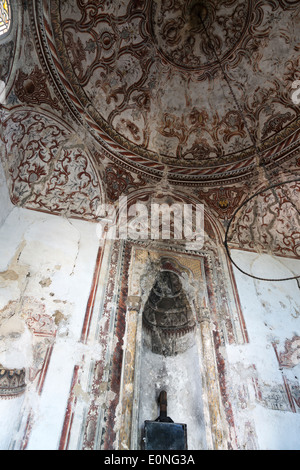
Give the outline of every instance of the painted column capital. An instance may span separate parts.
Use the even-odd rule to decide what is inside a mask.
[[[138,311],[140,309],[141,301],[141,297],[139,296],[128,296],[126,303],[129,310],[134,310]]]

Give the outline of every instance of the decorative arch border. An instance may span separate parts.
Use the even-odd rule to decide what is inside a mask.
[[[115,223],[118,225],[122,211],[126,207],[121,204],[126,201],[128,207],[129,207],[139,202],[148,205],[153,195],[157,190],[157,186],[149,185],[150,186],[145,186],[141,189],[134,190],[128,194],[122,195],[121,199],[115,202],[115,217],[116,215]],[[210,241],[207,243],[211,246],[223,245],[224,233],[224,229],[222,225],[212,213],[209,207],[204,205],[204,229]],[[162,188],[159,192],[164,194],[161,198],[162,203],[170,198],[174,203],[190,204],[195,208],[197,204],[203,204],[194,194],[188,194],[183,190],[178,189],[176,190]],[[120,200],[121,205],[118,204]]]

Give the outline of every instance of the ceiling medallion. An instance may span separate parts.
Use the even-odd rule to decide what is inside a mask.
[[[201,1],[197,0],[183,0],[163,2],[159,0],[152,0],[151,13],[152,36],[158,50],[169,63],[180,68],[193,71],[202,71],[216,65],[215,58],[208,41],[204,26],[209,33],[210,38],[218,52],[219,57],[224,60],[233,53],[245,31],[249,21],[250,1],[236,0],[230,3],[224,1],[212,0]]]

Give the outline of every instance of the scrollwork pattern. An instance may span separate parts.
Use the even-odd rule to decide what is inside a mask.
[[[267,148],[296,130],[294,124],[299,111],[289,97],[291,82],[295,79],[297,55],[296,35],[297,3],[275,0],[268,3],[250,0],[243,2],[236,0],[217,2],[213,0],[202,5],[195,1],[171,0],[167,2],[148,0],[129,2],[87,2],[73,0],[67,8],[54,1],[54,33],[62,40],[57,42],[57,52],[67,72],[68,79],[77,91],[77,96],[84,107],[88,106],[94,120],[120,145],[156,161],[158,153],[163,163],[188,167],[214,166],[222,163],[246,158],[245,151],[253,146],[253,139],[261,140]],[[203,22],[232,87],[228,88],[204,31]],[[278,42],[286,52],[284,61],[278,56]],[[244,115],[243,120],[233,100],[232,90]],[[270,66],[278,72],[270,81]],[[245,124],[245,119],[251,133],[249,137]],[[195,125],[194,116],[201,118]]]
[[[82,143],[74,144],[74,134],[57,120],[50,117],[45,114],[34,112],[30,110],[15,111],[5,119],[4,126],[5,131],[3,137],[6,149],[8,172],[10,176],[10,191],[12,202],[28,208],[91,220],[95,218],[96,209],[102,200],[101,185],[97,174],[94,169],[87,151]]]

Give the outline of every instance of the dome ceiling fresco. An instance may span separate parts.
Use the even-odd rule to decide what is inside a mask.
[[[36,0],[22,3],[22,8],[13,2],[11,31],[0,39],[0,86],[5,85],[5,101],[0,105],[2,158],[12,202],[20,207],[92,221],[100,219],[97,209],[101,203],[117,204],[120,196],[127,196],[130,204],[140,201],[146,204],[155,199],[205,205],[206,216],[213,220],[219,234],[223,235],[237,208],[252,194],[275,183],[287,181],[295,185],[288,194],[297,210],[290,219],[299,220],[300,116],[300,104],[293,99],[300,76],[300,0]],[[300,228],[284,224],[279,216],[273,225],[273,207],[265,196],[260,204],[251,201],[239,221],[235,220],[231,245],[251,250],[261,231],[261,225],[266,224],[268,235],[264,237],[266,247],[272,244],[279,255],[298,257]],[[278,214],[291,214],[281,189],[277,186]],[[248,233],[246,221],[251,220],[252,234]],[[263,206],[259,215],[255,207]]]
[[[52,27],[51,51],[55,47],[56,63],[62,64],[59,73],[69,82],[68,93],[69,99],[93,132],[113,147],[121,159],[139,167],[160,169],[166,164],[174,174],[182,169],[221,168],[226,172],[228,164],[243,162],[249,166],[258,144],[263,153],[294,134],[299,125],[299,108],[291,99],[295,70],[299,69],[299,30],[300,14],[298,1],[213,0],[200,2],[193,0],[153,0],[117,1],[51,0],[49,14]]]

